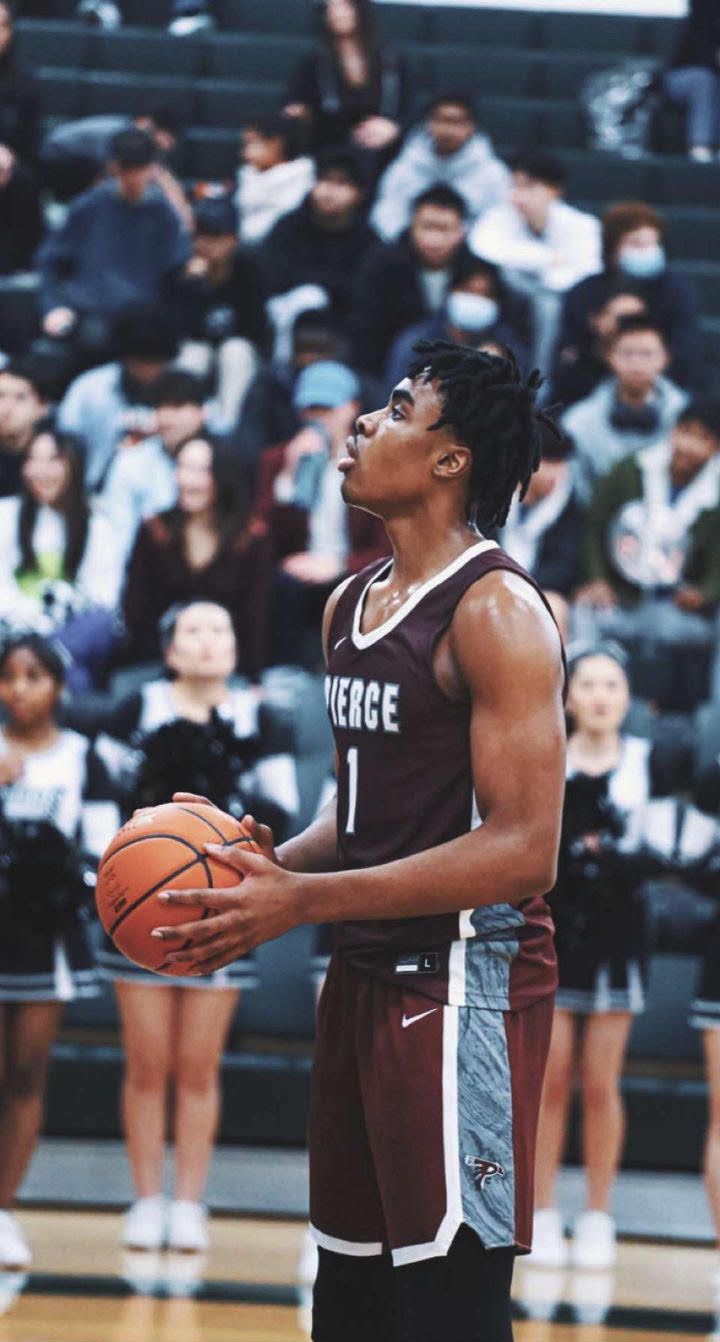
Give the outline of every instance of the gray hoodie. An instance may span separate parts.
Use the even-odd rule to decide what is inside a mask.
[[[371,225],[385,240],[394,241],[410,222],[412,203],[419,194],[431,186],[440,183],[453,187],[466,201],[470,224],[490,207],[504,200],[509,179],[508,169],[494,154],[490,140],[481,133],[475,133],[459,152],[443,157],[436,153],[428,130],[423,127],[410,134],[401,151],[382,176],[375,205],[370,216]]]

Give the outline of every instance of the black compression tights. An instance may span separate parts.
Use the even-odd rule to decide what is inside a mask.
[[[486,1250],[472,1230],[461,1227],[447,1255],[394,1269],[388,1256],[363,1258],[346,1256],[320,1249],[318,1274],[313,1297],[313,1342],[512,1342],[510,1292],[514,1260],[513,1249]]]

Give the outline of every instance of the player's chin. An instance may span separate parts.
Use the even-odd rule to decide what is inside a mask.
[[[358,479],[358,467],[356,463],[351,469],[344,473],[341,486],[341,494],[344,501],[349,504],[361,505],[364,501],[362,483],[362,479]]]

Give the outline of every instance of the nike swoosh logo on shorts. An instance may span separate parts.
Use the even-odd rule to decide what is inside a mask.
[[[437,1011],[440,1008],[434,1008],[419,1014],[409,1017],[404,1014],[402,1021],[402,1028],[406,1028],[416,1022]]]
[[[334,646],[333,650],[337,650],[342,643],[347,640],[347,636],[343,636]]]

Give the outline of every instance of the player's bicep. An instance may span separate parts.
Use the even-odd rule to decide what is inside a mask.
[[[565,730],[562,697],[563,671],[559,637],[552,621],[533,589],[516,575],[497,574],[476,585],[459,606],[452,630],[453,653],[471,700],[471,740],[473,779],[479,812],[484,822],[494,821],[522,835],[540,851],[554,857],[559,833],[565,772]]]

